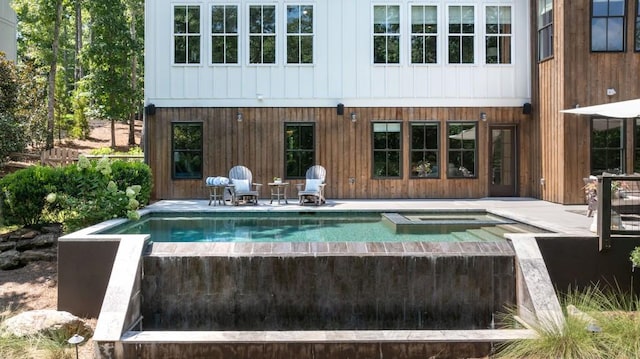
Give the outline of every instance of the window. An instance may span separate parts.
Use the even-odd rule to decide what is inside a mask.
[[[448,39],[449,59],[449,63],[453,64],[458,63],[474,63],[474,48],[475,18],[473,6],[449,6],[449,34]]]
[[[196,5],[176,5],[174,9],[174,64],[200,64],[200,6]]]
[[[472,177],[476,177],[477,149],[477,124],[473,122],[457,122],[453,123],[448,123],[447,135],[448,141],[448,154],[447,177],[451,178]]]
[[[373,178],[401,178],[401,123],[373,123]]]
[[[592,118],[591,148],[591,174],[595,175],[599,175],[605,172],[618,174],[624,172],[624,119],[600,118]]]
[[[591,38],[591,50],[595,52],[607,52],[624,51],[625,0],[592,0]]]
[[[398,5],[379,5],[374,7],[373,42],[373,52],[374,63],[391,64],[398,64],[400,59],[400,11]]]
[[[411,63],[418,64],[437,63],[437,41],[438,35],[437,10],[437,6],[411,6]]]
[[[172,178],[177,179],[189,179],[202,178],[203,170],[203,165],[202,161],[203,155],[203,134],[202,123],[172,123]]]
[[[640,51],[640,0],[636,0],[636,11],[635,30],[635,51]]]
[[[252,64],[275,64],[276,60],[276,7],[273,5],[251,5],[249,8],[249,62]]]
[[[543,60],[553,56],[553,0],[538,0],[538,60]]]
[[[314,123],[286,123],[284,136],[285,140],[286,177],[287,178],[305,178],[307,169],[315,164],[314,137]]]
[[[309,64],[313,63],[313,9],[313,5],[287,5],[287,63],[292,64]]]
[[[439,177],[439,124],[426,122],[424,123],[411,123],[411,161],[410,165],[412,178]]]
[[[238,64],[238,7],[234,5],[213,5],[211,8],[211,62],[214,64]]]
[[[486,64],[511,64],[511,6],[487,6],[486,11]]]

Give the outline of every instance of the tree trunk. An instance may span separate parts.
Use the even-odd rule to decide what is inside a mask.
[[[115,128],[115,119],[111,119],[111,148],[114,149],[116,148]]]
[[[83,34],[82,25],[83,27],[82,18],[82,0],[75,0],[75,25],[76,29],[75,48],[75,69],[74,74],[75,86],[77,90],[78,82],[83,78],[83,71],[82,66],[80,62],[80,55],[82,48],[83,44],[82,39]]]
[[[48,103],[46,148],[49,149],[53,148],[54,140],[55,110],[55,83],[57,68],[59,38],[62,9],[62,0],[56,0],[56,10],[53,33],[52,50],[52,57],[50,65],[50,69],[48,79]]]
[[[137,83],[137,50],[134,46],[131,59],[131,74],[132,102],[132,113],[130,114],[128,144],[130,146],[135,146],[135,129],[136,109],[139,107],[136,101]],[[130,10],[130,33],[132,41],[136,42],[137,39],[136,28],[137,13],[135,5],[131,2],[129,2]]]

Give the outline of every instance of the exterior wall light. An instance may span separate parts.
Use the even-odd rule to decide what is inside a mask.
[[[608,88],[606,92],[607,96],[612,96],[616,95],[617,92],[616,92],[615,88]]]
[[[242,113],[238,111],[237,114],[236,118],[238,122],[242,122],[243,120],[243,115]]]
[[[481,112],[480,115],[480,119],[483,121],[487,121],[487,114],[485,112]]]
[[[357,116],[355,112],[351,112],[350,117],[350,118],[352,122],[356,122],[357,120]]]

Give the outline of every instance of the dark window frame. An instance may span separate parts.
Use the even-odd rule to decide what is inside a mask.
[[[375,121],[371,123],[371,167],[372,179],[401,179],[403,175],[403,126],[401,121]],[[376,125],[380,125],[384,124],[387,130],[385,133],[385,148],[376,148]],[[382,175],[376,175],[376,153],[382,153],[386,154],[385,173]],[[397,163],[398,171],[398,175],[388,175],[391,171],[388,161],[389,155],[395,153],[398,155]],[[398,132],[398,148],[389,148],[389,133],[395,133]],[[389,131],[389,125],[397,125],[400,131]]]
[[[635,24],[634,39],[634,48],[635,52],[640,52],[640,0],[636,0]]]
[[[633,146],[634,164],[633,162],[634,173],[640,173],[640,118],[636,118],[634,121],[634,125],[633,132],[634,130]]]
[[[538,61],[541,62],[548,59],[553,58],[554,54],[554,42],[553,44],[554,35],[553,16],[554,12],[553,7],[553,0],[539,0],[538,3],[537,13],[538,35]],[[550,4],[550,9],[541,13],[542,9],[541,3],[544,3],[544,10],[546,10],[548,4]]]
[[[446,125],[447,141],[446,147],[447,157],[447,178],[452,179],[478,179],[478,164],[479,160],[478,156],[479,138],[479,121],[447,121]],[[472,129],[475,128],[475,132],[473,140],[473,148],[471,149],[464,147],[468,145],[470,140],[462,140],[452,139],[451,137]],[[473,168],[471,173],[467,175],[461,168],[463,168],[469,171],[468,166],[465,166],[466,163],[464,154],[473,153]],[[452,133],[452,126],[468,126],[468,128],[462,129],[460,132]],[[452,140],[459,141],[460,147],[452,148]],[[460,160],[452,163],[452,153],[457,155]],[[449,168],[449,164],[454,164],[455,166],[451,169]]]
[[[240,45],[239,32],[239,9],[238,5],[222,4],[213,4],[210,6],[211,28],[211,37],[210,46],[211,56],[210,60],[212,65],[239,64]],[[222,40],[222,50],[220,62],[216,60],[216,53],[214,43],[216,39]],[[221,25],[214,20],[214,9],[222,10],[223,22]],[[235,23],[233,23],[233,13],[229,13],[230,10],[235,10]],[[235,40],[235,47],[231,44]],[[215,28],[214,25],[221,26]]]
[[[440,152],[441,148],[440,138],[441,124],[439,121],[413,121],[409,123],[410,129],[409,133],[410,149],[409,161],[410,175],[410,179],[439,179],[442,173],[441,168]],[[421,157],[421,161],[424,161],[429,158],[428,154],[432,154],[435,158],[435,164],[431,161],[428,160],[430,173],[419,173],[425,168],[418,168],[418,166],[422,164],[418,161],[414,161],[414,155]],[[418,127],[422,127],[423,133],[423,144],[422,148],[415,148],[414,129],[417,129]],[[435,137],[436,147],[434,148],[429,147],[427,139],[427,128],[435,128],[436,133]],[[435,166],[437,166],[435,174],[433,171]]]
[[[594,53],[617,53],[626,51],[626,37],[627,17],[626,0],[622,0],[623,4],[621,15],[615,14],[611,16],[610,11],[611,7],[608,5],[612,2],[617,0],[607,0],[608,8],[606,15],[596,14],[594,7],[595,2],[592,0],[590,2],[591,19],[590,30],[590,50]],[[619,49],[614,48],[610,50],[610,44],[608,36],[609,34],[609,27],[610,21],[615,19],[622,19],[621,30],[621,37],[620,42],[621,48]],[[594,30],[595,22],[599,19],[604,19],[606,22],[605,36],[606,34],[605,49],[594,49]]]
[[[284,166],[283,170],[285,175],[285,179],[304,179],[306,176],[306,172],[308,168],[316,164],[316,129],[315,122],[285,122],[283,127],[284,145]],[[288,149],[288,139],[289,135],[287,134],[289,126],[298,128],[305,127],[310,127],[312,136],[313,136],[311,149],[304,149],[296,148]],[[289,154],[293,154],[297,161],[297,169],[299,172],[295,174],[290,174],[288,163]],[[302,163],[300,155],[303,153],[308,153],[311,152],[311,159],[309,163]]]
[[[626,138],[625,119],[600,117],[592,117],[590,121],[590,174],[595,175],[599,175],[605,172],[619,174],[625,173],[626,167]],[[594,130],[594,120],[607,120],[607,129],[616,128],[609,125],[612,121],[619,122],[620,126],[619,139],[618,147],[606,145],[601,147],[595,147]],[[605,151],[605,162],[609,165],[609,153],[614,151],[617,152],[620,158],[619,163],[619,168],[611,168],[595,169],[595,151]],[[609,140],[605,138],[605,142],[609,142]]]
[[[170,158],[171,164],[171,175],[173,180],[183,180],[202,179],[204,170],[203,156],[204,152],[203,143],[204,145],[204,137],[203,122],[171,122],[171,154]],[[180,126],[198,127],[200,131],[200,140],[199,149],[195,148],[176,148],[176,140],[175,135],[176,127]],[[188,175],[178,176],[176,159],[177,155],[182,153],[187,154],[195,154],[199,155],[200,161],[199,173],[194,171],[192,175]]]

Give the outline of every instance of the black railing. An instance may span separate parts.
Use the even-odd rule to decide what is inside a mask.
[[[611,247],[611,236],[640,235],[640,176],[636,175],[604,175],[598,177],[597,201],[598,203],[597,218],[599,239],[599,249],[602,251]]]

